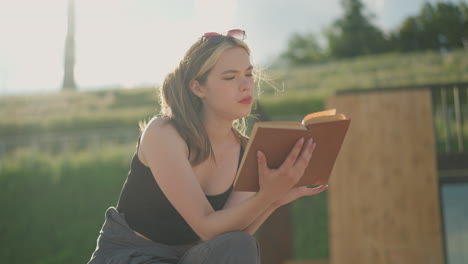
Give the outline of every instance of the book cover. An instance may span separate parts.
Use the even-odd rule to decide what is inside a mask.
[[[341,114],[335,115],[334,109],[310,114],[305,117],[302,124],[297,122],[259,122],[255,123],[234,183],[234,190],[239,191],[251,191],[255,192],[259,190],[257,159],[256,154],[257,150],[261,150],[267,157],[268,167],[273,168],[278,168],[282,163],[290,152],[295,143],[303,136],[306,140],[311,137],[317,144],[307,168],[296,186],[306,186],[323,184],[327,183],[350,123],[350,119]]]

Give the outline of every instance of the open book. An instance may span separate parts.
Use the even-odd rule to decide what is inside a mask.
[[[327,183],[336,159],[348,129],[350,122],[343,114],[336,114],[336,109],[333,109],[310,114],[304,117],[302,123],[277,121],[269,122],[256,122],[251,132],[250,139],[245,150],[234,184],[234,190],[239,191],[251,191],[255,192],[259,190],[257,159],[256,154],[257,150],[261,150],[266,156],[269,168],[278,168],[288,155],[296,142],[303,136],[306,140],[312,136],[314,142],[317,144],[311,158],[310,162],[303,175],[296,186],[306,186],[323,184]]]

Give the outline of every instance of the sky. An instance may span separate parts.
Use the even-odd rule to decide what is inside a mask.
[[[192,43],[205,32],[222,32],[236,28],[245,29],[248,43],[252,51],[251,61],[257,65],[268,66],[274,58],[286,49],[288,39],[292,33],[305,33],[312,32],[320,37],[324,28],[328,26],[343,13],[339,0],[80,0],[75,0],[76,12],[76,27],[75,42],[76,50],[75,79],[80,90],[88,90],[109,87],[132,87],[144,85],[159,85],[167,73],[174,69]],[[30,93],[45,93],[59,91],[62,83],[63,75],[64,46],[67,27],[67,0],[0,0],[0,96]],[[367,11],[375,15],[374,23],[385,31],[395,30],[405,18],[417,14],[424,2],[434,3],[441,0],[363,0]],[[467,0],[444,0],[455,3]]]

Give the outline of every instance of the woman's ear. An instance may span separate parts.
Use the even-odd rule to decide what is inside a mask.
[[[198,81],[194,80],[193,79],[190,83],[190,89],[195,95],[201,99],[203,99],[205,95],[204,92],[204,90],[202,86]]]

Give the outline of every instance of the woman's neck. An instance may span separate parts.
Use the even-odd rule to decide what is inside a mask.
[[[232,144],[232,140],[236,137],[235,136],[232,130],[232,124],[233,120],[228,120],[205,115],[203,118],[203,122],[212,146],[222,146],[228,144]]]

